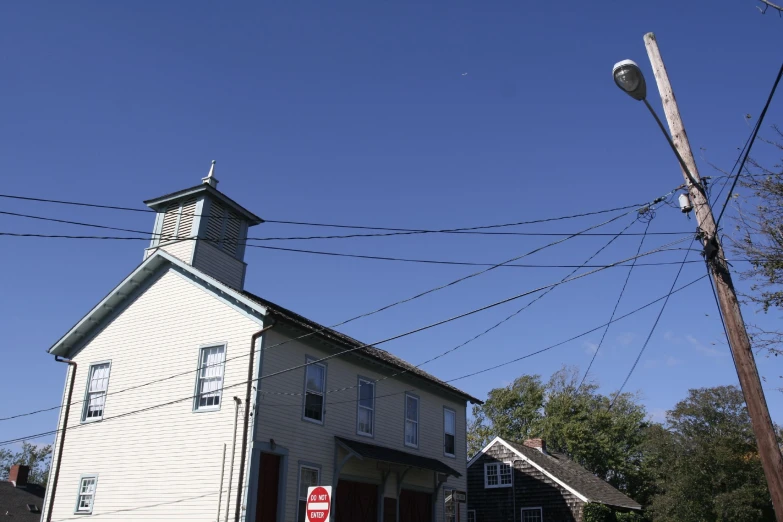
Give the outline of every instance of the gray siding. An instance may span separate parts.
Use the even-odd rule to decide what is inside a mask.
[[[242,289],[246,267],[245,263],[222,251],[206,241],[200,240],[197,241],[196,250],[193,256],[192,266],[212,277],[235,289]]]
[[[263,442],[274,441],[289,452],[285,490],[285,515],[281,520],[295,520],[297,497],[298,460],[320,464],[322,485],[333,484],[335,435],[438,459],[462,474],[460,478],[450,477],[433,500],[437,507],[437,521],[443,521],[443,488],[466,490],[466,404],[464,400],[443,393],[423,381],[405,376],[381,380],[396,371],[353,357],[338,357],[327,361],[326,390],[345,390],[327,393],[323,426],[302,420],[303,405],[304,369],[261,380],[259,411],[256,428],[256,441]],[[266,333],[262,375],[303,364],[308,356],[320,358],[335,352],[323,346],[295,340],[280,346],[274,346],[291,338],[276,327]],[[376,385],[375,432],[372,438],[357,435],[357,376],[379,380]],[[406,390],[420,397],[419,432],[419,448],[404,446],[404,403]],[[380,484],[382,474],[375,463],[352,459],[343,470],[341,476],[360,481]],[[444,457],[443,409],[445,405],[456,412],[456,457]],[[412,469],[404,478],[403,487],[433,492],[433,473]],[[385,496],[396,498],[396,486],[393,476],[386,485]],[[462,504],[461,520],[467,520],[466,506]]]
[[[475,510],[477,522],[511,522],[521,520],[521,507],[543,507],[543,517],[546,522],[581,522],[584,502],[544,474],[501,443],[495,443],[468,468],[468,509]],[[484,479],[484,464],[493,462],[513,462],[513,488],[485,488]]]

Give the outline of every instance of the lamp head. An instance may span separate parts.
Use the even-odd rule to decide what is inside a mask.
[[[614,65],[613,70],[613,78],[618,87],[635,99],[640,101],[645,99],[646,95],[646,85],[644,77],[638,65],[633,60],[624,60]]]

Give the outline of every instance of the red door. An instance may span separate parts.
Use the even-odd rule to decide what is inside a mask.
[[[400,509],[400,521],[409,522],[431,522],[432,506],[432,499],[431,494],[415,491],[403,489],[401,492],[399,505]]]
[[[278,498],[278,493],[281,457],[277,455],[262,453],[261,457],[260,472],[258,485],[256,515],[256,522],[276,522],[277,518]]]
[[[340,479],[338,485],[334,502],[336,503],[336,522],[377,522],[378,498],[378,488],[376,485],[344,480]]]

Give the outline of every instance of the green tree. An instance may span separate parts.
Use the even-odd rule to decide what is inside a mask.
[[[597,384],[589,383],[578,388],[579,372],[575,369],[564,368],[554,374],[547,383],[543,383],[539,375],[523,375],[508,386],[491,390],[485,403],[473,408],[474,421],[469,425],[469,454],[474,454],[496,435],[510,441],[521,442],[532,437],[540,437],[546,440],[548,449],[565,454],[611,484],[634,497],[644,489],[646,482],[641,472],[642,455],[640,450],[647,426],[645,409],[632,394],[624,394],[617,398],[613,407],[609,409],[611,399],[597,392]]]
[[[749,190],[746,196],[740,197],[735,193],[736,216],[733,220],[734,229],[730,235],[730,247],[734,254],[749,261],[751,267],[739,273],[743,278],[751,281],[750,291],[743,294],[744,301],[755,305],[764,312],[783,311],[783,165],[778,164],[768,168],[749,157],[749,169],[743,173],[740,185]],[[771,355],[783,355],[783,331],[747,325],[755,348],[765,350]],[[772,127],[776,135],[771,139],[758,139],[783,154],[783,132],[777,127]]]
[[[7,480],[9,471],[11,466],[17,464],[29,466],[30,470],[27,482],[46,486],[48,479],[52,449],[52,445],[39,446],[23,441],[21,450],[16,452],[6,449],[0,449],[0,480]]]
[[[655,485],[655,490],[648,508],[654,522],[696,522],[711,521],[754,522],[775,520],[770,498],[761,466],[749,418],[741,391],[735,385],[711,388],[690,390],[688,397],[667,414],[667,429],[658,426],[648,430],[644,448],[644,466]]]

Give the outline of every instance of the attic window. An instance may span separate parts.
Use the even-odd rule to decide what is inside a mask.
[[[500,488],[511,487],[512,483],[512,475],[510,463],[494,462],[485,464],[485,488]]]
[[[32,513],[40,513],[40,509],[36,505],[32,504],[26,504],[27,509]]]

